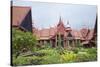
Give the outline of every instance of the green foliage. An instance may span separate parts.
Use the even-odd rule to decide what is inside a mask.
[[[45,43],[47,44],[42,45],[41,49],[47,49],[52,48],[52,45],[49,43]]]
[[[60,63],[60,55],[57,51],[56,49],[47,49],[49,50],[44,50],[38,51],[46,54],[45,55],[43,58],[45,60],[41,63],[44,64],[51,64],[52,63],[53,64]]]
[[[92,61],[96,61],[97,59],[97,49],[95,48],[87,48],[77,47],[68,49],[64,49],[61,45],[61,41],[59,36],[58,41],[59,41],[58,43],[58,47],[54,48],[52,48],[50,43],[45,44],[45,45],[40,48],[36,47],[37,41],[36,42],[36,37],[31,33],[27,32],[23,32],[14,28],[12,30],[12,41],[13,57],[13,65],[30,65],[34,64],[32,65],[46,64],[50,64],[65,63],[80,62]],[[16,52],[20,52],[23,48],[27,48],[28,51],[31,51],[29,52],[25,52],[25,54],[23,55],[23,53],[21,53],[16,59]],[[24,55],[26,55],[25,57]]]
[[[13,65],[20,65],[29,64],[29,60],[31,59],[24,57],[20,56],[16,59],[17,58],[13,58]]]
[[[16,60],[15,57],[13,62],[15,66],[16,64],[19,65],[24,65],[27,64],[25,65],[30,64],[36,65],[45,64],[52,64],[65,63],[80,62],[95,61],[97,60],[97,49],[95,48],[77,48],[73,50],[68,50],[62,49],[64,50],[59,51],[59,49],[53,48],[44,48],[46,49],[42,49],[34,52],[38,55],[36,55],[23,57],[24,56],[19,56]],[[76,50],[75,52],[73,51]]]
[[[31,64],[35,65],[44,64],[49,64],[53,63],[51,64],[56,63],[60,63],[60,55],[61,54],[57,53],[56,49],[47,49],[49,50],[45,49],[40,50],[35,52],[39,54],[45,54],[42,56],[37,56],[33,55],[35,56],[29,56],[25,57],[19,56],[16,60],[15,58],[13,64],[16,65],[16,64],[19,65]],[[21,61],[22,60],[24,61]]]
[[[58,36],[58,47],[54,48],[52,48],[50,43],[45,44],[45,45],[40,48],[39,49],[36,45],[37,43],[36,36],[29,32],[23,32],[17,29],[13,28],[12,31],[12,41],[13,57],[13,65],[30,65],[34,64],[32,65],[46,64],[50,64],[65,63],[80,62],[95,61],[97,60],[97,48],[82,48],[80,45],[80,43],[78,43],[77,47],[68,49],[64,49],[61,45],[61,38],[62,37]],[[24,49],[25,48],[29,51],[31,52],[26,52],[23,54],[24,53],[18,54],[20,55],[16,58],[16,56],[18,53],[19,52],[23,50],[21,49]]]
[[[61,58],[64,63],[70,62],[74,62],[75,61],[77,56],[76,55],[73,51],[66,51],[65,49],[64,54],[61,55]]]
[[[12,30],[12,45],[13,53],[19,52],[20,51],[24,48],[26,48],[28,50],[33,50],[34,46],[35,46],[37,41],[36,42],[36,38],[32,33],[28,32],[24,32],[14,28]]]
[[[39,57],[35,56],[31,56],[27,57],[20,56],[16,59],[17,58],[13,58],[14,60],[13,59],[13,64],[17,66],[18,65],[33,65],[31,64],[37,65],[41,64],[41,63],[43,59]]]
[[[76,61],[79,62],[83,62],[92,61],[96,61],[97,59],[97,49],[95,48],[82,48],[82,50],[81,48],[79,52],[78,50],[77,57]]]

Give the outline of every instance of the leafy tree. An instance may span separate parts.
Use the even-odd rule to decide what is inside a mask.
[[[12,30],[12,47],[13,53],[19,52],[23,50],[23,49],[27,51],[28,50],[34,51],[34,46],[35,46],[37,41],[36,40],[36,36],[29,32],[24,32],[14,28]]]

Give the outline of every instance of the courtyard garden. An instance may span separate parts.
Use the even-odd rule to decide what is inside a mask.
[[[51,44],[46,44],[42,46],[38,45],[37,43],[36,36],[34,34],[27,32],[23,32],[14,28],[12,30],[12,63],[14,66],[21,65],[34,65],[49,64],[56,64],[67,63],[82,62],[97,61],[97,48],[95,47],[87,48],[81,47],[83,46],[79,47],[71,48],[65,48],[67,49],[57,46],[59,47],[53,48],[49,45]]]

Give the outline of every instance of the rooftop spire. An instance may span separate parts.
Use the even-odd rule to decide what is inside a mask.
[[[69,21],[67,21],[67,25],[69,25]]]
[[[65,26],[70,27],[69,21],[67,21],[67,25]]]
[[[72,30],[71,27],[69,23],[69,21],[67,21],[66,30],[67,32]]]
[[[59,23],[63,22],[62,21],[61,17],[60,15]]]
[[[63,23],[60,15],[58,26],[63,24]]]

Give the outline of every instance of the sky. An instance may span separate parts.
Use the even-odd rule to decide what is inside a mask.
[[[96,18],[97,6],[95,5],[84,5],[80,4],[82,5],[76,4],[70,4],[54,3],[39,2],[27,1],[23,1],[13,0],[13,6],[26,6],[31,7],[32,13],[32,21],[34,24],[33,23],[34,27],[35,27],[39,29],[47,28],[52,27],[58,26],[57,25],[59,22],[60,16],[66,28],[67,24],[67,22],[69,22],[69,26],[70,24],[71,28],[76,29],[80,29],[84,27],[91,28],[89,29],[94,28],[94,26]]]

